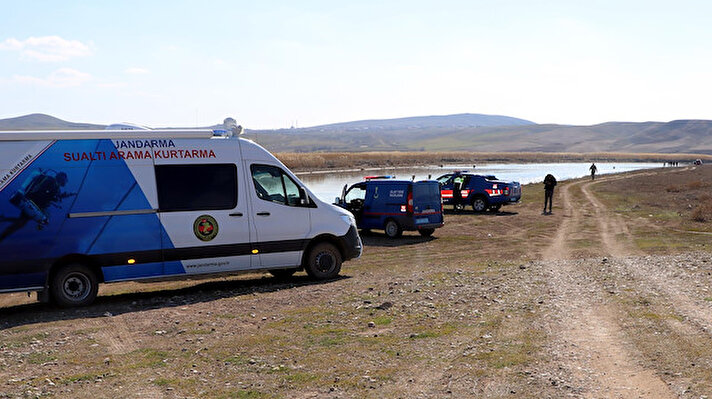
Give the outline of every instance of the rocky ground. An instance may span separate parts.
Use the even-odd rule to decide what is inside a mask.
[[[523,202],[495,214],[447,213],[445,226],[430,239],[411,234],[394,241],[377,232],[364,236],[365,250],[361,259],[345,263],[341,279],[315,284],[302,275],[283,283],[261,273],[197,281],[110,284],[103,286],[97,303],[84,309],[62,310],[39,304],[17,293],[0,297],[0,397],[334,398],[456,398],[471,397],[700,398],[712,395],[712,256],[712,223],[695,221],[693,215],[712,187],[712,167],[664,169],[567,182],[558,185],[553,215],[541,216],[542,186],[526,186]]]

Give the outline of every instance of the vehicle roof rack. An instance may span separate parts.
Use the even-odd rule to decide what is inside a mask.
[[[397,177],[394,175],[382,175],[378,176],[365,176],[364,179],[365,180],[383,179],[394,179]]]
[[[221,128],[213,129],[152,129],[144,126],[128,123],[122,123],[112,124],[101,130],[34,130],[0,131],[0,141],[39,141],[62,140],[109,139],[178,139],[219,137],[226,138],[243,134],[243,127],[237,124],[234,118],[225,118]]]
[[[160,139],[203,138],[209,138],[214,136],[225,137],[226,131],[214,131],[210,129],[137,129],[133,130],[123,129],[117,130],[61,130],[39,131],[0,131],[0,141],[25,141],[72,140],[101,139]]]

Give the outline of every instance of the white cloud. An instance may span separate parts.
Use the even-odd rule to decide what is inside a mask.
[[[53,88],[62,88],[79,86],[93,79],[92,75],[80,71],[68,68],[62,68],[53,72],[47,77],[43,78],[25,75],[13,75],[13,81],[18,83]]]
[[[147,69],[138,67],[129,67],[131,68],[127,68],[124,72],[127,74],[137,75],[146,74],[150,73],[151,72]]]
[[[43,62],[54,62],[65,61],[71,58],[85,56],[92,54],[89,46],[77,40],[67,40],[57,36],[44,36],[42,37],[33,37],[23,40],[19,40],[15,38],[9,38],[0,43],[0,50],[13,51],[20,52],[22,58]]]

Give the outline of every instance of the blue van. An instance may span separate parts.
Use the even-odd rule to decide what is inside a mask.
[[[348,188],[345,186],[341,197],[336,198],[335,204],[352,212],[356,219],[357,227],[364,230],[375,229],[383,229],[388,237],[394,238],[400,236],[403,231],[418,231],[423,237],[431,236],[436,229],[444,225],[442,203],[439,182],[432,180],[417,181],[397,180],[384,177],[368,177],[364,182],[357,183]]]

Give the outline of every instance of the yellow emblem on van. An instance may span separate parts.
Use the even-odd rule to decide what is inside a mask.
[[[216,220],[212,216],[208,215],[200,215],[195,221],[193,225],[194,233],[197,238],[203,241],[209,241],[213,239],[217,236],[218,232],[218,224]]]

